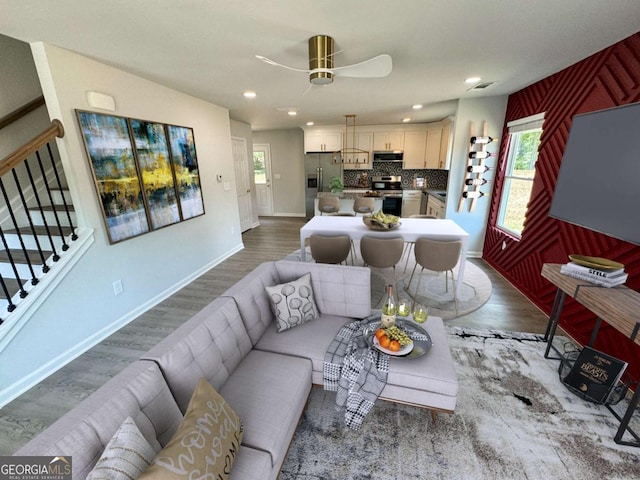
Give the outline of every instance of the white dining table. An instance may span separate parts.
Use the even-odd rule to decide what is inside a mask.
[[[424,237],[436,240],[461,240],[462,246],[457,281],[456,295],[460,295],[466,260],[469,234],[452,220],[448,219],[401,218],[399,228],[387,231],[378,231],[369,229],[363,222],[362,217],[344,216],[328,216],[315,216],[300,229],[301,260],[306,261],[305,240],[313,234],[326,235],[347,235],[353,240],[359,240],[365,236],[382,237],[402,237],[405,242],[414,242],[419,238]]]

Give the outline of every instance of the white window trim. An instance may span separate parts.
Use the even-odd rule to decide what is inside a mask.
[[[507,127],[509,135],[532,130],[542,129],[546,112],[542,112],[537,114],[507,122]],[[503,204],[503,196],[505,192],[503,187],[498,209],[498,215],[496,221],[496,227],[506,233],[520,239],[521,237],[521,233],[516,232],[501,225],[501,219],[503,219],[504,213],[503,208],[507,208]],[[507,163],[506,167],[504,181],[508,179],[516,179],[534,182],[534,178],[524,177],[519,177],[508,173],[509,167]],[[511,157],[510,144],[507,154],[508,161]]]

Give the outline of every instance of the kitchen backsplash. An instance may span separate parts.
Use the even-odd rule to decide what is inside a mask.
[[[385,175],[401,175],[403,189],[412,189],[413,178],[426,178],[426,188],[441,190],[446,190],[448,181],[448,170],[404,170],[401,163],[393,162],[376,162],[372,170],[345,170],[343,173],[343,180],[345,187],[360,187],[359,180],[364,172],[366,172],[370,183],[372,176]]]

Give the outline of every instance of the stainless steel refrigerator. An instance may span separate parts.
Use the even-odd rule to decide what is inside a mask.
[[[329,185],[332,178],[337,176],[342,179],[342,166],[339,154],[325,153],[309,153],[305,155],[305,203],[306,217],[310,218],[314,216],[314,201],[317,196],[318,192],[326,192],[330,191]]]

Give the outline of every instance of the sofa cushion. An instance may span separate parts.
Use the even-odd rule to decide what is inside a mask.
[[[278,473],[273,471],[271,460],[271,456],[266,452],[241,445],[236,460],[233,466],[229,480],[268,479],[275,479]]]
[[[393,385],[402,387],[408,390],[434,392],[456,398],[458,389],[457,377],[448,343],[445,329],[441,318],[430,316],[428,321],[423,326],[432,339],[433,344],[430,350],[426,355],[413,359],[391,358],[389,367],[390,371],[387,380],[387,385]],[[403,400],[413,403],[411,400]]]
[[[352,266],[321,264],[281,260],[274,263],[279,279],[278,283],[291,281],[308,272],[311,274],[311,281],[317,306],[321,314],[332,315],[361,319],[371,315],[371,272],[369,268]]]
[[[442,319],[432,316],[424,326],[433,341],[433,346],[427,354],[415,359],[389,358],[389,372],[386,385],[380,397],[411,403],[451,410],[455,408],[458,386],[457,378],[450,352]],[[266,331],[255,348],[260,350],[298,356],[312,360],[312,377],[314,384],[322,385],[324,356],[329,345],[342,326],[354,320],[330,315],[321,315],[319,319],[278,334],[274,325]]]
[[[181,410],[185,412],[194,390],[200,379],[204,377],[218,392],[253,346],[245,328],[234,300],[229,298],[217,298],[142,357],[157,362],[160,366]]]
[[[289,261],[280,261],[263,263],[222,294],[235,299],[249,335],[255,346],[264,333],[275,321],[268,296],[265,292],[265,287],[292,281],[307,273],[311,273],[311,282],[318,311],[322,314],[359,318],[366,318],[371,311],[370,273],[368,268]]]
[[[131,416],[141,432],[157,452],[169,441],[182,420],[182,415],[157,365],[151,362],[137,361],[117,375],[69,412],[15,453],[15,455],[59,455],[63,453],[73,457],[73,478],[85,478],[95,465],[110,440],[126,418]]]
[[[315,322],[309,322],[278,334],[275,324],[266,331],[255,347],[260,350],[289,355],[310,359],[312,366],[313,383],[322,384],[322,377],[324,357],[329,345],[342,326],[354,320],[344,317],[322,314]]]
[[[135,479],[150,466],[157,453],[144,437],[131,417],[128,416],[109,442],[93,470],[88,475],[87,480],[126,480]]]
[[[260,265],[223,293],[223,297],[233,297],[242,316],[246,329],[253,344],[257,342],[268,327],[274,323],[274,317],[269,298],[265,291],[265,287],[274,285],[281,283],[274,262],[268,262]]]
[[[241,442],[243,430],[242,422],[225,401],[205,379],[200,379],[188,406],[184,419],[174,436],[154,460],[152,465],[140,476],[140,480],[165,479],[215,478],[222,480],[228,479]]]
[[[244,425],[243,445],[267,452],[271,455],[272,465],[276,472],[280,469],[311,389],[311,363],[306,359],[256,350],[252,350],[234,372],[225,385],[220,389],[220,393],[242,420]]]
[[[264,287],[269,297],[276,321],[276,326],[278,333],[318,318],[318,310],[315,303],[309,273],[295,280],[277,285]]]

